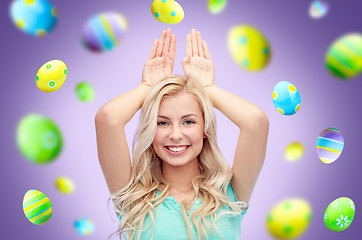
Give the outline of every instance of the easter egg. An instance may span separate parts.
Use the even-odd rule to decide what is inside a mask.
[[[78,83],[75,89],[76,94],[79,99],[84,102],[89,102],[93,100],[94,98],[94,90],[92,86],[89,83],[85,82],[81,82],[79,83]]]
[[[291,198],[280,202],[273,207],[269,213],[266,221],[267,229],[271,236],[277,239],[295,239],[301,236],[305,232],[308,227],[312,217],[312,212],[310,204],[306,200],[298,198]]]
[[[326,66],[329,71],[335,76],[341,79],[347,80],[356,76],[361,72],[362,68],[362,35],[358,33],[351,33],[345,35],[341,37],[332,44],[329,48],[326,55]]]
[[[309,9],[309,13],[310,17],[316,19],[324,17],[327,14],[329,7],[328,3],[325,1],[313,1],[310,5]]]
[[[304,152],[304,147],[301,143],[297,142],[293,142],[289,144],[288,145],[285,150],[285,157],[288,161],[293,162],[298,160],[303,156]]]
[[[183,9],[179,3],[173,0],[156,0],[152,3],[151,8],[151,12],[154,17],[161,22],[169,24],[176,24],[180,22],[184,17],[184,13]]]
[[[208,8],[210,13],[217,14],[223,11],[226,5],[227,1],[225,0],[208,0]]]
[[[341,133],[338,129],[334,128],[327,128],[321,132],[317,140],[316,146],[317,150],[317,153],[320,159],[323,163],[329,164],[333,162],[338,159],[338,158],[341,154],[344,146],[344,139]]]
[[[59,89],[63,84],[66,78],[67,74],[67,68],[64,62],[63,62],[59,60],[51,60],[42,65],[38,71],[36,77],[36,84],[39,89],[44,92],[53,92]]]
[[[55,185],[57,189],[60,193],[67,194],[69,194],[73,192],[75,188],[73,181],[69,178],[64,176],[59,176],[55,181]]]
[[[74,226],[76,231],[79,235],[91,235],[89,234],[93,233],[95,227],[94,226],[93,222],[88,218],[84,218],[86,217],[78,219],[74,222]]]
[[[340,197],[329,204],[325,211],[324,218],[324,222],[327,228],[331,229],[330,230],[338,232],[343,231],[348,228],[351,224],[354,218],[355,214],[355,205],[353,201],[349,198],[345,197]]]
[[[274,88],[273,91],[273,103],[275,107],[281,114],[286,115],[292,115],[296,113],[300,108],[301,102],[301,98],[298,90],[294,85],[289,82],[285,81],[280,81],[282,82],[277,83]]]
[[[11,3],[10,8],[10,12],[11,18],[15,25],[21,30],[26,33],[30,35],[37,36],[42,36],[50,32],[55,26],[57,22],[57,11],[53,4],[46,0],[16,0]]]
[[[27,191],[23,199],[23,210],[26,217],[30,222],[36,225],[41,225],[47,222],[51,218],[52,214],[52,204],[48,197],[43,193],[37,190],[32,189],[32,190]]]
[[[17,144],[20,151],[23,156],[32,162],[40,165],[49,163],[55,160],[61,151],[63,143],[62,142],[62,136],[60,131],[57,125],[50,119],[46,117],[36,114],[29,114],[22,118],[17,128]]]
[[[271,54],[271,50],[268,42],[266,38],[256,29],[250,26],[246,25],[239,25],[233,27],[229,30],[228,37],[228,45],[229,51],[232,57],[236,63],[244,69],[250,71],[259,71],[265,68],[269,62]]]
[[[128,28],[127,20],[122,14],[116,13],[108,12],[110,13],[101,13],[90,18],[85,25],[82,32],[81,41],[83,45],[87,49],[93,52],[102,52],[109,51],[113,50],[116,46],[118,46]]]

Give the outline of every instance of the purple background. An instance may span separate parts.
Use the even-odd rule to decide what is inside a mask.
[[[261,107],[269,117],[270,129],[265,164],[253,193],[249,210],[243,221],[242,228],[243,239],[271,239],[265,227],[266,215],[276,203],[290,197],[302,197],[309,201],[313,209],[313,216],[309,227],[301,239],[360,239],[362,195],[360,189],[362,164],[360,155],[361,145],[360,141],[362,116],[361,107],[362,74],[348,81],[342,81],[332,76],[325,67],[325,54],[331,43],[346,33],[362,31],[362,2],[357,0],[331,1],[329,13],[323,18],[316,20],[309,17],[308,11],[311,1],[273,0],[229,0],[226,8],[219,16],[208,13],[206,0],[190,1],[179,1],[186,15],[180,24],[172,25],[164,24],[154,19],[150,11],[152,1],[96,0],[79,0],[75,1],[53,0],[59,14],[57,26],[50,34],[43,37],[32,37],[18,30],[9,17],[9,0],[0,2],[1,42],[1,64],[2,80],[0,100],[2,113],[1,122],[1,211],[3,218],[1,226],[1,239],[83,239],[73,230],[73,220],[82,217],[89,217],[94,221],[96,230],[88,239],[105,239],[116,230],[118,222],[112,210],[112,205],[107,202],[109,194],[97,157],[94,117],[101,105],[113,98],[136,87],[140,82],[143,65],[150,52],[154,39],[159,38],[161,31],[170,26],[177,39],[177,47],[174,74],[183,74],[181,62],[185,55],[186,34],[193,28],[198,29],[208,44],[216,70],[216,85]],[[53,119],[60,128],[64,138],[64,148],[57,160],[49,165],[38,166],[26,160],[18,151],[15,139],[16,126],[22,117],[33,112],[42,114]],[[227,47],[227,35],[230,28],[240,24],[248,24],[260,30],[269,41],[272,49],[272,57],[268,66],[263,71],[255,73],[247,72],[234,63]],[[115,11],[124,15],[128,19],[129,28],[120,45],[111,52],[96,54],[88,51],[80,44],[80,35],[84,25],[91,16],[106,11]],[[341,196],[350,197],[355,203],[357,211],[352,224],[346,231],[338,233],[327,229],[323,222],[324,211],[330,202]],[[41,226],[32,225],[25,217],[22,208],[23,195],[30,189],[36,189],[45,193],[53,203],[53,215],[49,222]],[[34,78],[39,67],[46,62],[55,59],[63,60],[68,68],[68,76],[63,86],[57,92],[45,93],[37,89]],[[338,160],[328,166],[319,160],[315,146],[318,135],[327,127],[335,127],[342,132],[345,142],[344,150]],[[301,109],[294,116],[285,116],[276,111],[272,102],[273,87],[280,81],[290,81],[297,87],[301,95]],[[237,141],[238,128],[216,109],[219,141],[222,152],[231,165]],[[96,97],[92,103],[83,103],[77,99],[74,89],[79,81],[87,81],[95,87]],[[287,162],[284,157],[284,149],[291,141],[299,141],[305,145],[305,154],[300,161],[293,163]],[[62,195],[54,187],[55,178],[61,175],[71,177],[76,185],[76,191],[70,195]],[[125,128],[130,148],[140,115],[138,111]]]

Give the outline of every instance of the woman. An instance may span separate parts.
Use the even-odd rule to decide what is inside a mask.
[[[176,45],[176,39],[169,29],[161,34],[160,40],[155,40],[153,47],[144,67],[141,83],[134,89],[110,101],[102,106],[95,117],[99,160],[117,213],[121,221],[118,231],[126,233],[128,239],[240,239],[241,221],[247,209],[250,197],[264,161],[269,125],[267,116],[259,107],[217,87],[214,82],[214,68],[206,42],[201,39],[201,35],[193,29],[187,36],[186,47],[186,57],[182,62],[185,77],[172,76]],[[239,127],[240,131],[232,168],[228,164],[217,145],[216,136],[216,120],[212,107],[215,107]],[[126,124],[142,106],[140,122],[133,144],[133,152],[132,165],[124,130]]]

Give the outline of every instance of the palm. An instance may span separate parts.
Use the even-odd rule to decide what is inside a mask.
[[[143,75],[143,79],[152,79],[156,82],[157,82],[172,74],[173,68],[173,59],[164,57],[156,57],[152,59],[147,59],[147,60],[144,66]]]

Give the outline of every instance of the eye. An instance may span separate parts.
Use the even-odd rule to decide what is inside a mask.
[[[168,124],[166,122],[162,121],[160,122],[158,122],[157,125],[163,125]]]
[[[190,124],[194,124],[194,121],[188,120],[184,122],[187,123],[189,125]]]

